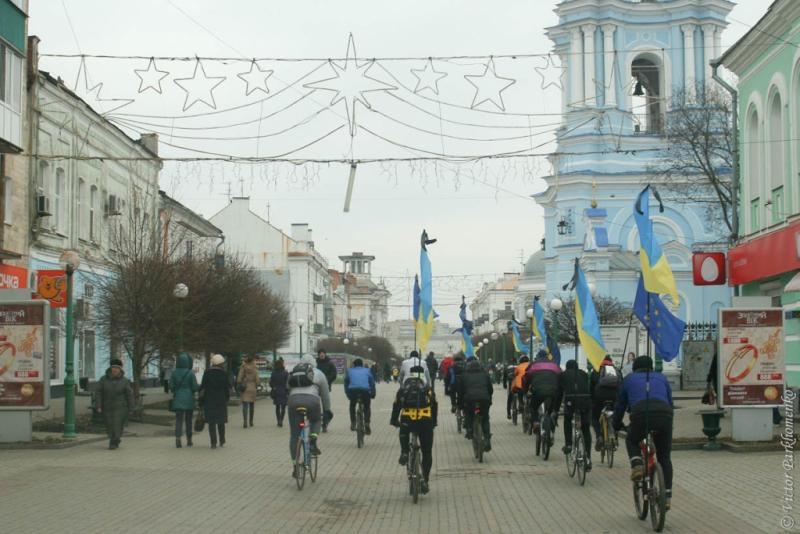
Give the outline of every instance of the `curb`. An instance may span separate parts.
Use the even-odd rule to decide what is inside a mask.
[[[105,436],[90,437],[92,438],[78,439],[55,443],[48,443],[44,441],[21,442],[7,443],[0,444],[0,450],[50,450],[65,449],[96,442],[104,441],[109,439]]]

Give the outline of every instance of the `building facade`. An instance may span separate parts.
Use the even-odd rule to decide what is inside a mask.
[[[504,333],[507,329],[507,322],[515,316],[514,306],[516,293],[520,282],[520,273],[504,273],[503,277],[494,282],[485,282],[479,292],[473,299],[469,306],[474,327],[473,334],[478,335],[488,334],[492,332]],[[524,321],[524,311],[522,315],[516,315],[517,320]]]
[[[428,343],[426,352],[434,352],[435,357],[440,360],[445,356],[455,354],[461,350],[461,341],[460,334],[454,334],[455,327],[435,320],[433,333]],[[404,358],[408,356],[411,351],[415,349],[415,325],[412,319],[388,321],[385,326],[385,336],[392,345],[398,355]]]
[[[797,313],[800,306],[800,168],[800,3],[790,0],[776,0],[755,26],[722,56],[721,62],[738,76],[740,160],[741,179],[739,191],[740,242],[729,251],[729,282],[740,287],[742,296],[764,296],[770,298],[773,306],[785,309],[785,343],[787,366],[787,386],[800,387],[800,318]]]
[[[388,301],[391,296],[383,281],[372,281],[371,266],[376,257],[360,252],[353,252],[352,254],[339,256],[343,266],[341,279],[342,283],[336,290],[340,295],[339,301],[344,303],[344,309],[337,314],[340,320],[337,324],[337,332],[350,337],[378,336],[385,337],[385,326],[388,320]],[[344,324],[344,332],[341,331],[341,324]]]
[[[221,229],[217,228],[209,221],[169,196],[163,191],[159,191],[158,214],[159,232],[165,257],[178,258],[182,257],[191,258],[196,256],[205,257],[212,257],[218,255],[221,247],[224,243],[224,236]]]
[[[551,159],[554,173],[544,178],[548,187],[534,197],[545,211],[545,258],[546,300],[567,294],[561,288],[572,278],[574,258],[579,258],[589,280],[596,285],[598,294],[616,296],[621,302],[633,303],[639,274],[638,236],[632,210],[636,196],[651,179],[648,169],[667,147],[662,128],[677,95],[701,89],[712,81],[708,61],[719,55],[720,37],[733,3],[723,0],[656,0],[650,1],[606,0],[564,0],[555,8],[560,23],[547,31],[566,69],[562,94],[563,123],[557,134],[557,151]],[[705,204],[667,203],[663,214],[651,207],[654,231],[673,270],[681,299],[675,313],[686,321],[715,321],[718,309],[730,303],[730,290],[724,286],[695,287],[692,280],[691,252],[709,243],[724,243],[726,237],[712,221]]]

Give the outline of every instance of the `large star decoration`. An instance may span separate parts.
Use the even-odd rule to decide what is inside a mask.
[[[476,88],[476,90],[471,107],[473,109],[488,101],[492,103],[502,111],[506,111],[502,97],[502,92],[516,82],[516,80],[497,76],[494,63],[491,57],[486,65],[484,73],[480,75],[464,75],[465,79]]]
[[[103,88],[103,82],[100,82],[90,87],[89,77],[85,60],[82,57],[74,89],[89,106],[99,114],[103,116],[108,114],[132,103],[134,99],[110,98],[104,98],[100,96]],[[81,85],[81,78],[83,82]]]
[[[140,83],[138,93],[142,93],[150,89],[155,91],[160,94],[162,93],[161,81],[170,73],[167,71],[158,70],[155,64],[155,59],[151,56],[147,69],[135,69],[134,72],[140,79]]]
[[[348,123],[351,137],[355,135],[356,124],[355,119],[355,106],[358,101],[367,108],[372,109],[364,93],[370,92],[394,90],[398,88],[393,86],[368,75],[369,69],[375,64],[374,60],[358,64],[353,35],[350,33],[346,56],[343,64],[338,64],[332,60],[328,61],[335,76],[304,85],[305,88],[326,90],[336,92],[330,103],[331,107],[344,99],[346,107]]]
[[[216,109],[216,103],[213,94],[213,90],[218,86],[225,81],[226,77],[208,77],[201,62],[198,57],[196,60],[193,76],[189,78],[174,79],[174,82],[186,92],[185,102],[182,109],[185,111],[192,107],[196,102],[201,102],[213,109]],[[198,69],[202,75],[198,76]]]
[[[237,74],[237,77],[244,81],[246,84],[246,96],[248,96],[255,91],[262,91],[266,94],[270,93],[267,83],[268,78],[272,75],[274,71],[262,69],[257,63],[255,59],[253,59],[250,65],[249,71]]]
[[[541,78],[541,89],[546,91],[550,86],[554,86],[559,89],[563,89],[563,79],[566,72],[566,69],[560,61],[555,61],[552,55],[548,54],[544,59],[544,64],[540,66],[535,66],[534,68]]]
[[[447,76],[448,73],[436,71],[431,60],[430,58],[423,69],[411,69],[411,72],[418,80],[413,93],[418,93],[426,89],[429,89],[437,95],[439,94],[438,85],[438,81]]]

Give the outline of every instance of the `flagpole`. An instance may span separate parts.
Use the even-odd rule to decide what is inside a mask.
[[[629,335],[631,330],[634,316],[634,313],[631,313],[629,323],[628,329],[626,334],[626,338],[623,350],[622,359],[619,366],[623,367],[625,364],[625,359],[627,352],[627,347],[629,339]],[[638,346],[637,349],[633,352],[638,353]]]

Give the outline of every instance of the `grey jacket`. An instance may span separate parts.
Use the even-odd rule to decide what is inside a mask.
[[[287,387],[289,391],[289,397],[301,394],[307,394],[316,396],[321,398],[323,411],[330,411],[331,406],[330,399],[330,391],[326,376],[323,372],[315,368],[313,383],[311,386],[303,387],[291,387],[288,383],[288,378],[287,381]]]

